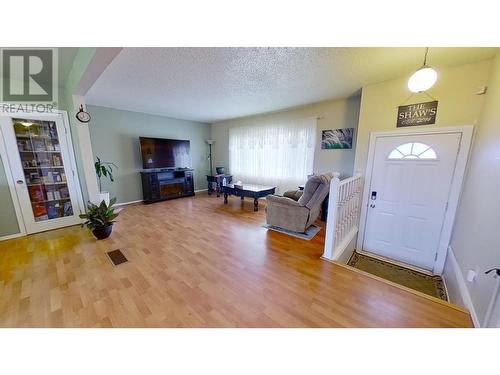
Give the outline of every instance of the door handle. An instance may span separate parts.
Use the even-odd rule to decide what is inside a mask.
[[[21,185],[22,184],[25,182],[22,180],[17,180],[16,183]]]
[[[500,269],[498,268],[493,268],[485,272],[485,274],[488,274],[494,271],[496,274],[496,276],[500,276]]]

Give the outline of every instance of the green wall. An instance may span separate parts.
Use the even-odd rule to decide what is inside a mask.
[[[142,187],[139,173],[142,168],[142,164],[139,145],[139,136],[180,139],[187,139],[191,141],[191,156],[195,179],[195,190],[206,189],[206,175],[208,171],[208,146],[204,141],[210,138],[210,125],[204,123],[181,120],[160,116],[88,105],[88,110],[93,118],[89,126],[94,157],[99,157],[103,160],[115,163],[118,167],[114,173],[115,183],[110,183],[108,179],[103,179],[102,190],[110,192],[111,196],[116,196],[119,203],[142,200]]]
[[[0,212],[0,237],[9,235],[19,233],[20,230],[17,221],[16,215],[11,197],[9,188],[6,177],[5,170],[2,159],[0,157],[0,201],[2,206]]]

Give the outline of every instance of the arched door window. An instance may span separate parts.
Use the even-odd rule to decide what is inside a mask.
[[[425,144],[417,142],[412,142],[403,144],[393,149],[389,155],[388,159],[392,160],[407,159],[418,159],[433,160],[437,159],[436,152],[429,146]]]

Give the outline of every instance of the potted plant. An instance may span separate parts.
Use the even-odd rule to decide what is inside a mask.
[[[98,205],[89,202],[87,206],[87,212],[84,214],[80,214],[79,217],[86,220],[81,226],[87,226],[98,240],[108,238],[111,233],[114,220],[119,214],[114,212],[114,207],[112,207],[116,202],[116,196],[107,204],[104,200]]]
[[[110,204],[110,197],[109,192],[102,191],[102,186],[101,179],[104,175],[104,177],[109,177],[110,181],[114,183],[113,172],[112,167],[118,168],[114,163],[101,161],[99,157],[97,157],[97,161],[95,163],[95,168],[96,174],[98,178],[99,188],[99,200],[100,202],[104,200],[106,204]]]

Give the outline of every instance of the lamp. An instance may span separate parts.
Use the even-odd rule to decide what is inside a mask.
[[[209,146],[209,158],[208,156],[210,163],[210,175],[212,175],[213,166],[212,163],[212,144],[216,143],[215,142],[215,140],[206,140],[206,142]]]
[[[437,72],[431,67],[426,64],[427,60],[427,56],[429,49],[427,46],[425,53],[424,59],[422,67],[412,74],[408,81],[408,86],[409,90],[415,93],[422,92],[427,90],[431,88],[435,83],[437,79]]]

